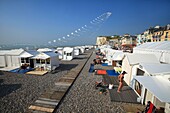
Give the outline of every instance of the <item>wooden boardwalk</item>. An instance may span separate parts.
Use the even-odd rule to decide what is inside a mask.
[[[54,87],[47,90],[31,105],[29,107],[28,113],[53,113],[57,108],[61,102],[62,100],[65,96],[74,82],[81,71],[88,60],[88,59],[92,53],[90,54],[89,54],[85,61],[81,64],[70,70],[69,71],[69,72],[58,80],[56,80],[55,85]]]

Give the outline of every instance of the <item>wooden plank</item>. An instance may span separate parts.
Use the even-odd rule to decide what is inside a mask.
[[[56,105],[57,107],[58,103],[59,102],[54,102],[42,100],[36,100],[35,103],[45,104],[50,105]]]
[[[37,106],[31,105],[29,108],[29,109],[34,110],[46,112],[52,113],[54,110],[55,109],[50,108]]]
[[[57,102],[57,100],[53,99],[45,98],[41,98],[40,96],[39,100],[49,101],[53,102]]]
[[[55,85],[66,86],[70,86],[72,84],[70,83],[60,82],[56,82]]]

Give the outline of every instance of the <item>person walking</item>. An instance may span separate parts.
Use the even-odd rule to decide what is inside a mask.
[[[118,76],[118,78],[119,84],[117,92],[120,93],[121,88],[122,90],[123,84],[124,75],[128,73],[124,71]]]

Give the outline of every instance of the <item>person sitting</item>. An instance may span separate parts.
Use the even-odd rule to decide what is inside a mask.
[[[96,65],[97,64],[96,59],[93,59],[93,64]]]
[[[101,88],[99,94],[105,94],[105,96],[108,92],[108,90],[106,86],[105,88]]]
[[[102,87],[103,83],[103,79],[98,82],[97,80],[95,83],[95,89],[99,89],[97,88]]]

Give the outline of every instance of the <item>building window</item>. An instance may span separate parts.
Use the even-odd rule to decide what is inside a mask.
[[[168,32],[166,32],[165,38],[168,38]]]

